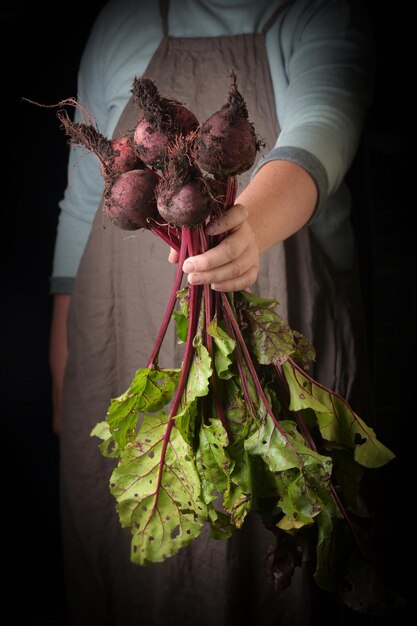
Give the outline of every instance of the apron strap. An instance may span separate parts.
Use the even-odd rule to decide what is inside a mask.
[[[159,0],[159,9],[162,22],[162,26],[164,38],[168,37],[168,20],[169,4],[169,0]]]
[[[287,0],[289,1],[285,2],[274,11],[268,19],[266,23],[264,25],[261,32],[265,36],[268,31],[273,25],[280,14],[293,3],[293,0]]]

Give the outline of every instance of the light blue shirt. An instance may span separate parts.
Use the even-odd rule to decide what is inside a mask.
[[[343,180],[355,154],[364,120],[371,98],[371,54],[366,32],[356,26],[347,0],[296,0],[279,17],[267,33],[266,46],[281,133],[273,150],[263,157],[258,168],[271,159],[284,159],[296,162],[309,171],[316,183],[319,193],[319,204],[309,225],[324,250],[338,269],[348,269],[352,263],[354,244],[349,218],[350,197]],[[83,54],[78,77],[78,100],[88,109],[100,131],[110,137],[129,98],[133,79],[143,73],[162,39],[162,27],[157,0],[111,0],[99,14]],[[98,158],[76,146],[70,153],[67,188],[61,203],[50,292],[68,292],[87,241],[103,188]],[[172,37],[224,36],[260,32],[270,15],[285,0],[170,0],[169,33]],[[82,121],[78,111],[75,119]]]

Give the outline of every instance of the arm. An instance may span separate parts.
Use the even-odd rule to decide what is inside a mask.
[[[187,260],[184,264],[184,271],[189,273],[188,279],[190,283],[202,282],[211,284],[213,289],[224,291],[244,290],[255,282],[259,268],[259,256],[274,244],[285,239],[303,227],[311,217],[317,202],[317,188],[311,176],[301,167],[288,161],[275,160],[268,163],[260,169],[247,187],[236,200],[236,204],[216,223],[208,227],[207,234],[217,234],[228,231],[232,231],[219,245],[202,255]],[[191,267],[190,263],[194,263],[194,271]]]
[[[271,37],[268,50],[275,93],[279,94],[278,113],[282,129],[275,147],[260,160],[250,184],[236,201],[240,208],[234,207],[230,216],[224,216],[216,232],[226,232],[228,223],[230,228],[235,228],[234,233],[215,249],[194,259],[195,272],[186,263],[183,270],[189,272],[189,281],[193,282],[198,269],[200,282],[210,282],[219,290],[239,289],[252,284],[256,279],[259,266],[259,255],[272,245],[287,238],[308,223],[318,223],[329,196],[336,192],[353,158],[371,96],[372,85],[371,58],[366,32],[357,26],[355,17],[349,13],[347,0],[319,0],[313,3],[305,0],[294,3],[282,25],[280,39]],[[175,262],[175,255],[170,254],[170,260]]]
[[[67,318],[73,279],[76,273],[81,256],[91,228],[91,224],[101,195],[102,182],[96,157],[82,148],[72,147],[70,153],[68,168],[68,184],[63,198],[60,203],[61,212],[59,218],[52,273],[50,281],[50,292],[53,296],[53,302],[49,349],[49,360],[52,382],[52,425],[54,433],[60,435],[63,384],[68,352],[67,341]],[[84,53],[78,77],[78,100],[87,107],[98,124],[103,125],[106,119],[106,112],[103,106],[99,79],[100,71],[93,72],[95,56],[92,52],[95,37],[91,37]],[[83,121],[78,110],[74,119],[79,122]]]
[[[50,338],[50,343],[49,360],[52,378],[53,408],[53,429],[56,434],[59,434],[60,430],[62,406],[62,393],[65,369],[68,351],[67,346],[67,332],[66,328],[68,308],[70,303],[70,294],[55,294],[53,303],[52,320]]]

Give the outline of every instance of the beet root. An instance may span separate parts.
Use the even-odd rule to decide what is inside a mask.
[[[164,169],[169,145],[173,142],[177,136],[185,136],[198,128],[199,122],[193,113],[178,101],[165,98],[160,95],[154,82],[146,78],[136,78],[133,84],[132,91],[135,101],[141,108],[143,112],[143,116],[139,121],[133,135],[134,142],[137,153],[146,164],[155,168]]]
[[[101,171],[104,178],[109,175],[113,176],[117,176],[125,172],[136,169],[141,169],[145,164],[139,159],[132,142],[128,136],[123,136],[125,137],[116,138],[111,141],[111,150],[112,150],[110,158],[104,159],[101,164]]]
[[[117,176],[127,171],[144,167],[144,164],[137,155],[130,137],[126,136],[110,140],[100,133],[96,127],[91,124],[72,122],[65,111],[60,111],[57,115],[61,122],[72,144],[84,146],[96,155],[100,161],[100,169],[104,180],[108,183]]]
[[[163,169],[166,158],[168,146],[170,142],[170,135],[163,131],[159,130],[157,126],[149,122],[143,118],[138,124],[134,132],[133,139],[138,153],[143,161],[148,165],[159,169]]]
[[[235,176],[249,169],[254,163],[257,152],[262,145],[256,136],[253,125],[249,120],[245,101],[237,88],[236,74],[232,73],[232,82],[227,103],[204,122],[196,134],[195,143],[196,160],[200,168],[218,177],[223,178],[229,176]]]
[[[158,191],[157,205],[159,213],[164,220],[170,224],[179,227],[185,226],[192,227],[203,223],[210,213],[211,207],[210,198],[204,186],[197,180],[191,180],[181,187],[178,191],[167,188],[166,186]]]
[[[177,137],[176,142],[169,147],[166,171],[157,189],[157,204],[159,213],[164,220],[173,226],[182,227],[193,227],[203,223],[210,214],[215,210],[217,198],[215,192],[219,188],[210,184],[217,182],[203,176],[201,171],[192,160],[192,146],[194,135],[192,134],[186,137]]]
[[[124,230],[135,230],[149,227],[149,220],[155,219],[159,218],[156,202],[155,190],[160,177],[156,173],[149,170],[136,169],[125,172],[116,178],[113,184],[105,190],[105,199],[103,207],[103,212],[115,225]]]

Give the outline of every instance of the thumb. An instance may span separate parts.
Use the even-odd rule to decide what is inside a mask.
[[[179,259],[179,254],[175,249],[171,248],[170,247],[170,252],[169,254],[168,261],[173,264],[178,263]]]

